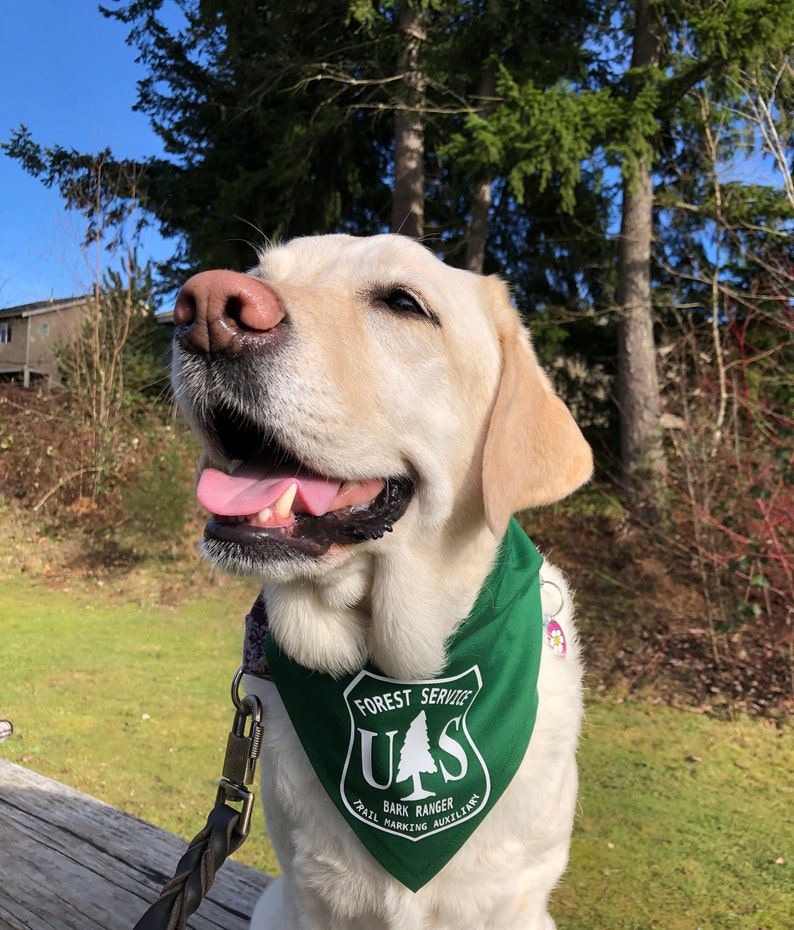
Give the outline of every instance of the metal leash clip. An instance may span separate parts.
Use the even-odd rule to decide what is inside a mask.
[[[239,688],[243,674],[242,666],[235,675],[231,692],[236,711],[231,731],[228,736],[222,774],[219,784],[216,804],[242,802],[240,817],[235,833],[245,838],[249,832],[254,799],[254,793],[246,788],[254,781],[256,765],[260,754],[263,731],[262,721],[263,711],[259,699],[253,695],[239,696]]]

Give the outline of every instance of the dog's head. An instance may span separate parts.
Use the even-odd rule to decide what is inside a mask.
[[[206,272],[190,280],[177,297],[173,380],[177,402],[204,447],[198,494],[212,516],[205,533],[205,555],[225,567],[273,578],[317,576],[362,550],[390,545],[388,531],[431,533],[456,525],[486,525],[500,537],[512,512],[563,498],[591,475],[590,449],[537,363],[527,335],[500,281],[447,267],[421,245],[400,236],[353,237],[334,235],[298,239],[267,250],[251,273]]]

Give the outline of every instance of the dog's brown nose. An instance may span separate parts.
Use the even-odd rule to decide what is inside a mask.
[[[190,278],[181,289],[177,297],[174,312],[174,323],[178,327],[176,337],[180,343],[211,356],[234,354],[241,351],[245,346],[269,337],[273,329],[285,318],[285,311],[277,292],[265,282],[246,274],[226,270],[202,272]]]

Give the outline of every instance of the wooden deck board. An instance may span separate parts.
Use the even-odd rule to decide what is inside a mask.
[[[0,759],[0,927],[24,930],[130,930],[160,892],[186,848],[186,841],[73,789]],[[267,877],[234,861],[227,861],[219,872],[210,894],[187,925],[194,930],[244,930],[258,895],[267,882]]]

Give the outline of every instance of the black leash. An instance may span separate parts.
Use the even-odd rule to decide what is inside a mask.
[[[210,813],[205,826],[193,839],[177,865],[174,876],[163,888],[160,897],[137,922],[133,930],[185,930],[188,917],[195,912],[213,884],[216,872],[227,858],[241,846],[249,834],[254,795],[247,787],[253,781],[263,733],[261,704],[254,695],[239,698],[239,687],[244,671],[242,666],[234,676],[231,692],[236,711],[231,731],[228,737],[226,753],[215,805]],[[231,805],[240,803],[240,809]]]

